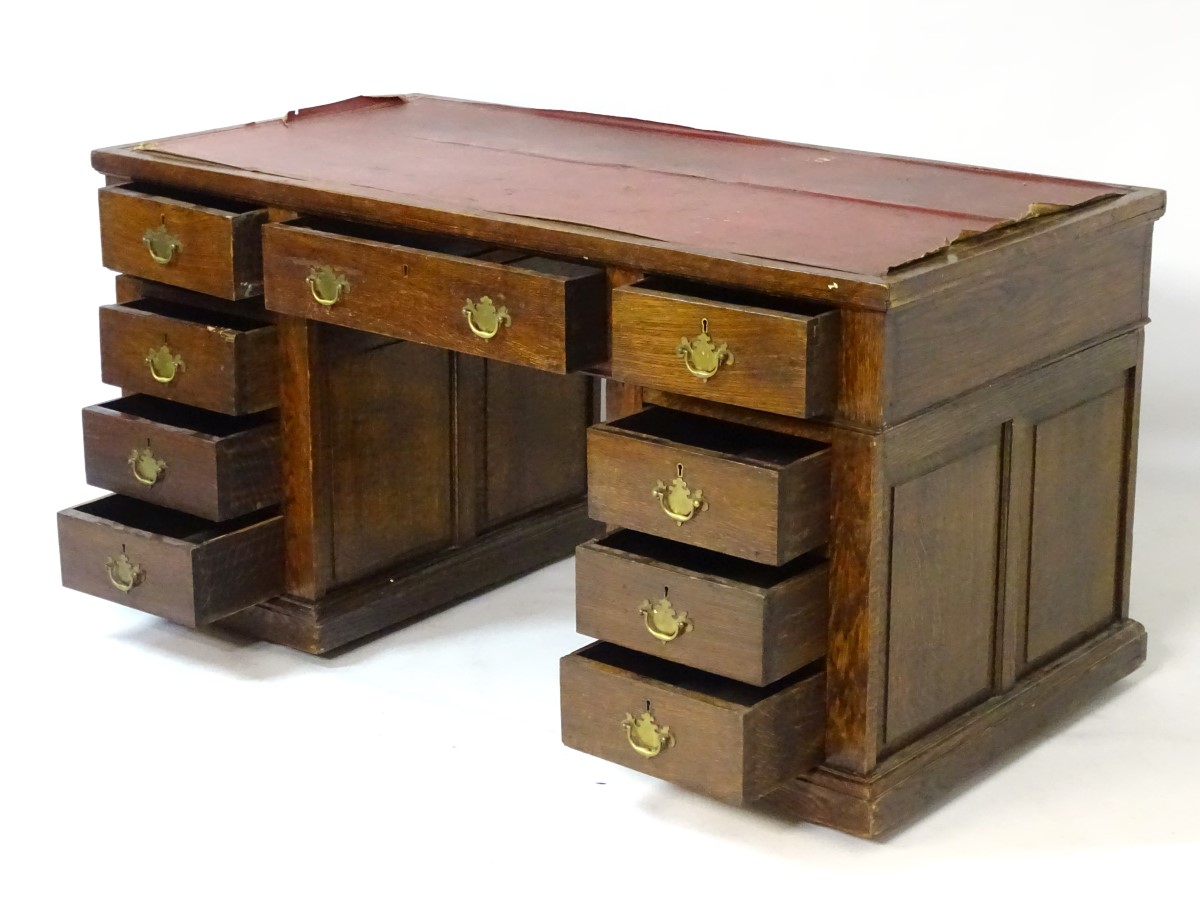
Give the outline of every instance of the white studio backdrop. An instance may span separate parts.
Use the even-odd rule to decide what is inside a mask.
[[[4,439],[6,570],[0,624],[0,913],[601,912],[819,908],[1041,911],[1067,901],[1078,911],[1111,912],[1189,896],[1199,854],[1200,556],[1196,519],[1200,511],[1199,202],[1193,123],[1200,95],[1197,6],[1188,2],[766,3],[249,4],[214,1],[201,4],[24,5],[9,12],[3,80],[5,211]],[[92,148],[259,119],[359,94],[413,92],[623,115],[789,140],[1168,189],[1168,212],[1156,229],[1139,464],[1132,614],[1150,630],[1150,659],[1139,672],[885,845],[726,807],[560,747],[556,659],[586,641],[573,632],[573,564],[564,562],[330,661],[179,627],[59,588],[54,512],[97,495],[83,481],[79,409],[115,395],[100,383],[95,308],[112,298],[112,276],[100,268]]]

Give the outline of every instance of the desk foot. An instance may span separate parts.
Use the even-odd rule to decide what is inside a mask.
[[[865,838],[879,838],[914,820],[946,800],[953,791],[1005,757],[1015,747],[1055,721],[1070,715],[1107,687],[1137,669],[1146,658],[1146,635],[1141,623],[1125,620],[1027,676],[1007,693],[991,699],[889,757],[870,776],[860,777],[823,767],[806,774],[762,800],[758,805],[776,814],[824,825]]]
[[[547,511],[500,528],[463,547],[450,549],[384,572],[330,594],[315,602],[284,596],[261,603],[222,621],[220,625],[244,634],[314,654],[324,654],[376,635],[427,613],[448,607],[459,601],[572,555],[577,545],[603,532],[603,526],[588,519],[586,502],[579,502]]]

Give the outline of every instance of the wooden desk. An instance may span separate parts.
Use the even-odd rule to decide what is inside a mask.
[[[118,272],[116,304],[100,309],[103,375],[124,397],[84,411],[88,480],[117,494],[59,514],[64,584],[191,626],[221,625],[310,652],[326,653],[576,551],[579,631],[600,640],[562,660],[563,737],[569,745],[707,793],[874,837],[922,812],[955,783],[1141,664],[1146,634],[1127,614],[1138,396],[1152,226],[1166,204],[1161,192],[763,141],[644,122],[414,97],[355,99],[266,122],[96,152],[104,262]]]

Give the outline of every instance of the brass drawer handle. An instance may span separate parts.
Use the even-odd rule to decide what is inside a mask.
[[[658,725],[650,712],[646,711],[635,718],[632,714],[626,714],[621,724],[631,748],[642,757],[651,758],[658,756],[661,752],[675,744],[675,738],[669,727]]]
[[[676,612],[668,598],[664,597],[654,602],[647,600],[643,601],[638,610],[642,617],[647,631],[656,639],[664,643],[671,642],[692,629],[693,625],[686,612]]]
[[[176,254],[182,251],[182,242],[167,230],[164,217],[160,226],[148,228],[143,235],[142,240],[150,256],[155,263],[162,265],[169,265]]]
[[[651,494],[660,501],[659,502],[665,514],[680,526],[692,519],[697,511],[707,511],[708,505],[701,490],[697,489],[693,492],[689,487],[683,476],[684,470],[682,464],[677,464],[677,475],[669,486],[659,479]]]
[[[156,457],[149,446],[143,449],[134,449],[127,460],[136,481],[148,487],[152,487],[161,479],[167,468],[166,462]]]
[[[312,268],[306,279],[313,299],[319,304],[325,307],[332,307],[338,302],[342,293],[349,291],[349,284],[344,275],[337,274],[331,266],[321,265]]]
[[[511,326],[511,318],[505,306],[495,307],[491,298],[484,295],[476,304],[470,299],[466,299],[466,305],[462,310],[472,334],[483,339],[490,339],[496,336],[501,326]]]
[[[139,564],[133,563],[127,555],[123,553],[116,558],[107,557],[105,565],[110,583],[117,589],[123,592],[128,592],[135,587],[141,584],[145,577],[144,572]]]
[[[186,368],[182,357],[171,352],[166,343],[157,348],[152,348],[144,359],[144,363],[149,367],[152,378],[156,381],[163,384],[169,384],[176,378],[178,373]]]
[[[729,349],[727,343],[721,343],[715,347],[708,333],[709,323],[706,317],[701,323],[702,333],[690,339],[684,336],[675,350],[675,355],[682,357],[687,371],[694,376],[706,381],[717,373],[722,365],[732,366],[734,362],[734,355]]]

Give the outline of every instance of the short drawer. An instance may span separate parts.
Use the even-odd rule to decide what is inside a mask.
[[[278,400],[278,363],[276,330],[272,324],[247,317],[204,310],[177,303],[148,299],[102,307],[100,311],[102,380],[131,392],[143,393],[227,414],[247,414],[274,407]]]
[[[103,264],[113,270],[231,300],[260,295],[262,287],[261,229],[267,218],[267,211],[250,205],[178,191],[162,192],[137,185],[102,187],[99,196]]]
[[[660,408],[652,408],[610,423],[595,425],[588,430],[588,510],[594,519],[761,563],[781,565],[825,543],[828,531],[830,474],[829,449],[824,443]]]
[[[505,250],[469,240],[352,227],[333,231],[327,224],[307,222],[269,225],[264,232],[265,296],[268,309],[466,353],[560,373],[602,362],[607,356],[607,280],[602,269]]]
[[[143,395],[134,395],[86,408],[83,412],[84,452],[88,484],[215,521],[230,519],[281,502],[279,427],[273,416],[232,417]]]
[[[118,494],[60,512],[58,518],[62,585],[99,597],[106,598],[187,626],[202,626],[281,593],[283,584],[283,518],[269,510],[230,522],[214,523]]]
[[[579,633],[756,686],[766,686],[825,655],[828,614],[828,564],[823,557],[807,555],[781,567],[766,566],[623,529],[580,546],[576,553],[576,624]]]
[[[825,675],[819,663],[767,688],[756,688],[603,643],[595,643],[562,659],[560,670],[563,742],[568,746],[726,801],[742,803],[761,797],[783,783],[820,764],[823,758],[825,715]]]
[[[639,385],[790,416],[806,417],[830,414],[834,408],[839,315],[819,302],[783,299],[745,291],[729,291],[683,280],[653,278],[613,290],[611,371],[614,378]]]

